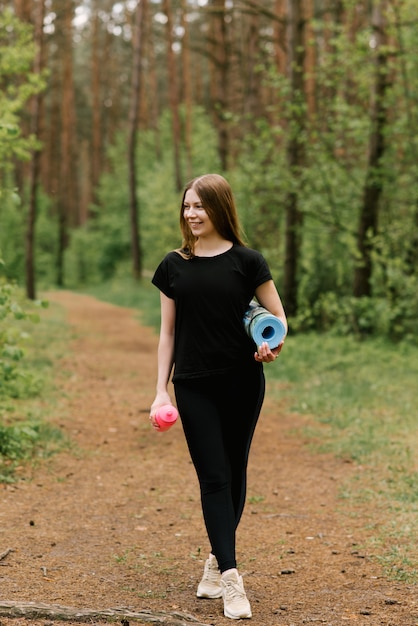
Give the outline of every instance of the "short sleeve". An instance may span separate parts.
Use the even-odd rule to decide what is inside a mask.
[[[266,260],[261,253],[253,251],[255,252],[254,259],[255,263],[254,282],[255,288],[259,287],[262,284],[272,279],[272,275]]]
[[[152,279],[152,283],[162,292],[169,298],[174,298],[170,285],[170,255],[167,255],[160,263],[155,271],[154,275]]]

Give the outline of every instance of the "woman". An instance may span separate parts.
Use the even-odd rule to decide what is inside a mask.
[[[247,247],[242,239],[235,202],[229,183],[219,174],[207,174],[194,179],[185,187],[180,212],[180,225],[183,237],[182,247],[167,254],[156,270],[152,282],[160,289],[161,307],[161,325],[158,352],[157,394],[151,408],[150,419],[155,429],[159,428],[154,416],[160,406],[171,403],[168,387],[172,367],[175,396],[190,454],[199,480],[203,514],[211,548],[197,592],[198,597],[223,598],[225,616],[234,619],[251,618],[251,610],[236,563],[235,539],[246,496],[246,478],[249,449],[264,397],[265,383],[262,364],[275,361],[284,343],[271,350],[266,342],[256,348],[244,330],[243,316],[254,296],[262,306],[281,319],[287,329],[286,319],[282,304],[266,262],[260,253]]]

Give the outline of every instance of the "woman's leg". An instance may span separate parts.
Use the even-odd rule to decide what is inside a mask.
[[[236,567],[235,546],[235,532],[244,508],[246,493],[246,475],[249,450],[264,396],[265,383],[262,369],[258,366],[248,371],[235,372],[226,376],[184,383],[175,384],[176,398],[192,460],[195,466],[200,483],[203,513],[212,551],[216,555],[221,572]]]
[[[212,552],[216,556],[221,571],[236,567],[235,552],[235,513],[231,493],[231,472],[225,447],[217,394],[213,380],[207,380],[175,384],[176,399],[191,457],[199,480],[203,514]]]
[[[247,479],[247,467],[251,443],[264,398],[265,388],[265,380],[262,368],[257,367],[247,372],[238,372],[223,380],[224,389],[221,410],[225,448],[231,470],[231,492],[235,515],[235,527],[237,528],[243,512],[246,497]]]

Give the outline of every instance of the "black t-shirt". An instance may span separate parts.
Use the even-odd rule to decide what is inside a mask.
[[[155,286],[167,296],[175,301],[176,309],[174,359],[175,365],[173,381],[218,374],[244,364],[256,363],[253,357],[255,346],[244,330],[243,318],[257,287],[272,278],[269,268],[264,258],[259,252],[243,246],[234,245],[231,249],[219,255],[211,257],[194,257],[188,260],[173,251],[167,254],[156,270],[152,281]]]

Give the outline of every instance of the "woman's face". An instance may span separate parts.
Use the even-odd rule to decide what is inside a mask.
[[[215,233],[217,231],[205,210],[199,197],[194,189],[189,189],[185,195],[183,206],[183,213],[185,221],[187,222],[194,236],[199,238],[206,237]]]

